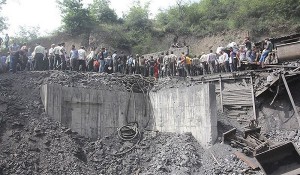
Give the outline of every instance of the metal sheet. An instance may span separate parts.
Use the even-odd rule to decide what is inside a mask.
[[[293,172],[297,171],[297,173],[300,169],[300,157],[298,151],[295,147],[295,146],[292,142],[288,142],[288,143],[281,145],[278,146],[274,148],[259,154],[255,156],[256,159],[259,163],[261,170],[265,173],[263,174],[271,175],[275,175],[290,174],[290,172],[295,171]]]
[[[293,60],[298,59],[300,59],[300,41],[296,41],[298,42],[294,42],[285,44],[277,45],[277,51],[278,61],[280,62]]]

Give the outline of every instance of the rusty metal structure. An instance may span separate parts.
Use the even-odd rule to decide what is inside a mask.
[[[269,64],[281,64],[287,62],[296,61],[300,60],[300,33],[296,34],[294,34],[280,37],[272,38],[270,38],[271,43],[272,41],[273,47],[273,53],[272,51],[269,55]],[[261,42],[254,43],[258,48],[263,49],[264,47],[264,43],[262,40]]]
[[[269,150],[275,145],[274,143],[270,141],[265,137],[260,134],[261,128],[260,126],[259,128],[255,120],[251,120],[249,126],[245,127],[245,129],[242,136],[237,136],[236,131],[237,133],[237,131],[236,127],[224,133],[223,134],[223,138],[222,142],[230,144],[233,147],[238,147],[242,149],[242,152],[246,154],[246,155],[255,156],[260,153]]]
[[[300,174],[300,156],[298,151],[295,146],[292,142],[282,143],[274,143],[267,139],[267,138],[260,134],[261,128],[257,124],[255,120],[251,120],[250,124],[245,129],[242,136],[237,136],[237,130],[238,129],[234,128],[224,133],[223,134],[222,142],[229,144],[233,147],[237,147],[242,149],[242,156],[240,152],[237,156],[244,160],[248,164],[253,168],[259,167],[263,173],[267,175],[291,174]],[[255,162],[251,161],[243,156],[244,154],[255,159]]]

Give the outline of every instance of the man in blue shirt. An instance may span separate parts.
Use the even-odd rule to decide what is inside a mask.
[[[78,54],[78,50],[76,50],[75,45],[72,45],[72,47],[70,53],[70,66],[72,71],[76,71],[77,69]]]
[[[269,38],[265,39],[266,47],[263,51],[260,58],[259,63],[259,65],[260,63],[262,67],[264,67],[264,63],[265,59],[272,50],[273,49],[273,45],[269,39],[267,39]]]

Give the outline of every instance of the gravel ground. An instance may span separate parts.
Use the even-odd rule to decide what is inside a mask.
[[[259,171],[253,171],[233,154],[237,150],[225,144],[220,143],[222,133],[234,127],[242,127],[236,121],[228,119],[225,115],[219,113],[219,119],[218,126],[219,138],[216,144],[209,149],[205,150],[199,145],[190,133],[179,134],[171,133],[164,133],[153,131],[141,131],[139,138],[131,141],[123,141],[115,134],[94,140],[82,137],[76,133],[54,121],[50,120],[43,112],[44,109],[39,94],[39,87],[44,83],[57,83],[67,86],[76,86],[98,88],[116,88],[120,90],[127,90],[136,82],[130,78],[119,75],[98,75],[69,72],[65,73],[55,72],[20,72],[16,74],[0,74],[0,175],[5,174],[33,174],[86,174],[90,175],[109,174],[136,174],[145,175],[170,174],[174,175],[224,174],[238,175],[249,174],[263,174]],[[272,140],[281,141],[292,140],[299,148],[300,142],[300,130],[285,130],[277,129],[270,131],[266,134]],[[146,79],[141,79],[148,89],[151,85],[152,80]],[[121,155],[114,155],[127,150],[135,146],[133,150]],[[175,83],[187,84],[182,80],[171,80]],[[141,91],[140,85],[135,84],[136,91]]]

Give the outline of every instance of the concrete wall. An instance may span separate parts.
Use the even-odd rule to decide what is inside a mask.
[[[44,104],[46,113],[52,118],[82,135],[93,138],[102,137],[113,133],[120,127],[124,125],[128,122],[138,121],[140,128],[156,129],[162,132],[174,132],[181,133],[190,131],[203,147],[207,147],[214,143],[217,137],[217,124],[216,103],[215,86],[211,84],[198,85],[189,87],[164,89],[157,92],[150,92],[150,98],[143,94],[105,90],[97,90],[60,86],[62,85],[42,85],[41,92],[42,100]]]
[[[132,122],[137,121],[141,127],[145,127],[149,123],[148,127],[151,128],[152,119],[149,116],[149,99],[148,102],[143,94],[104,90],[97,90],[69,87],[65,87],[58,85],[50,84],[52,85],[42,85],[41,92],[42,100],[44,104],[46,113],[55,120],[61,122],[63,125],[68,127],[82,135],[93,138],[103,137],[104,136],[109,135],[116,131],[118,127],[124,126],[127,122]]]
[[[178,133],[191,132],[193,135],[200,143],[204,147],[208,147],[216,141],[217,137],[217,122],[215,85],[211,84],[204,84],[189,87],[177,88],[166,89],[155,92],[150,93],[151,102],[153,110],[155,122],[155,126],[159,131],[168,132],[176,132]]]

